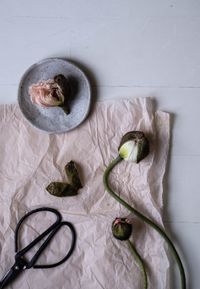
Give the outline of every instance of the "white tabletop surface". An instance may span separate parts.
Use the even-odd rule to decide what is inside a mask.
[[[0,103],[12,103],[16,101],[19,80],[24,71],[33,63],[44,58],[57,56],[71,59],[87,67],[98,100],[151,96],[155,98],[158,108],[172,113],[173,118],[172,127],[173,134],[169,166],[167,177],[167,186],[165,186],[165,201],[164,220],[170,234],[176,242],[177,246],[185,264],[188,280],[188,289],[200,289],[200,283],[200,190],[200,116],[200,0],[100,0],[34,0],[0,0]]]

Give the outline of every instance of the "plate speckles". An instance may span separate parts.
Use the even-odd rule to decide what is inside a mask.
[[[32,65],[24,74],[20,82],[18,92],[18,100],[19,106],[24,116],[31,124],[40,129],[49,133],[63,133],[72,130],[82,123],[86,118],[90,109],[91,97],[91,90],[89,82],[84,72],[74,64],[64,59],[58,58],[48,58]],[[28,91],[30,85],[39,81],[53,78],[56,74],[61,74],[71,79],[73,92],[72,100],[70,102],[70,114],[66,115],[62,109],[58,107],[50,108],[44,108],[32,103]]]

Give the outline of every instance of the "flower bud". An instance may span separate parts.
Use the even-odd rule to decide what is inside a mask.
[[[128,240],[132,232],[132,226],[128,221],[126,218],[117,218],[113,221],[112,226],[112,232],[114,237],[119,240]]]
[[[131,161],[137,163],[138,163],[148,155],[149,151],[149,142],[148,140],[145,136],[143,132],[139,131],[133,131],[127,133],[122,137],[121,142],[119,148],[119,153],[120,157],[127,161]]]

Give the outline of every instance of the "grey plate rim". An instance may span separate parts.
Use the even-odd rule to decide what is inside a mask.
[[[30,66],[25,71],[22,75],[19,82],[18,86],[17,99],[20,110],[25,119],[34,127],[38,129],[43,132],[45,132],[49,134],[60,134],[68,132],[75,129],[83,123],[87,117],[89,113],[91,105],[91,85],[86,74],[85,73],[77,64],[72,61],[69,60],[62,57],[47,57],[49,58],[45,58],[34,63]],[[61,60],[70,64],[76,68],[80,73],[84,75],[87,87],[88,87],[88,96],[89,100],[88,102],[88,106],[83,117],[79,123],[69,129],[57,131],[49,131],[41,128],[41,127],[34,123],[30,121],[26,115],[21,107],[20,100],[21,100],[20,95],[21,86],[22,86],[24,79],[29,72],[36,66],[50,60]]]

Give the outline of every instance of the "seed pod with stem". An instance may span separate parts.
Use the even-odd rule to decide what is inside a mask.
[[[121,241],[126,241],[131,252],[137,264],[141,271],[143,279],[143,288],[146,289],[148,288],[148,282],[147,275],[145,267],[145,265],[133,242],[131,242],[129,238],[130,238],[132,231],[132,225],[127,218],[117,218],[113,221],[112,226],[112,230],[113,236],[117,239]]]
[[[107,192],[117,201],[144,222],[146,223],[159,233],[161,237],[165,240],[169,247],[173,255],[178,266],[179,271],[181,280],[181,288],[186,289],[186,280],[184,268],[180,257],[173,243],[168,236],[164,230],[160,226],[131,206],[123,199],[119,195],[113,191],[109,183],[109,178],[110,174],[114,168],[116,166],[123,160],[128,161],[132,161],[137,163],[147,156],[149,151],[149,143],[143,132],[133,131],[126,134],[122,139],[119,149],[119,154],[108,166],[105,171],[103,176],[103,180],[104,186]]]

